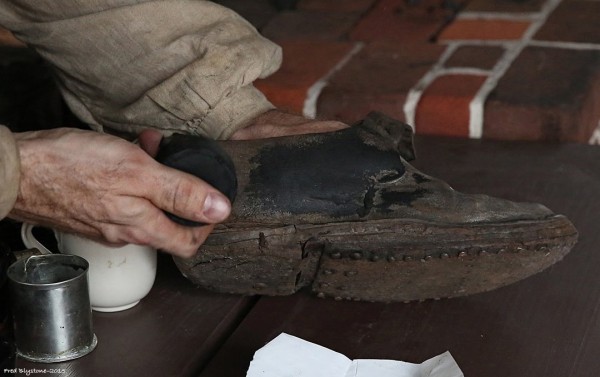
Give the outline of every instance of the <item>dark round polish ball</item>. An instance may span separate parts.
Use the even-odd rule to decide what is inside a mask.
[[[160,163],[195,176],[210,184],[226,196],[233,203],[237,193],[237,179],[235,167],[229,155],[220,147],[216,141],[201,136],[178,134],[174,134],[162,139],[156,159]],[[185,219],[170,213],[166,213],[169,218],[182,225],[189,226],[200,226],[205,224]]]

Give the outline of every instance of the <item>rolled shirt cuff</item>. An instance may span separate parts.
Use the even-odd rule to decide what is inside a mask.
[[[242,128],[252,120],[261,114],[275,108],[265,97],[263,94],[251,85],[248,85],[226,97],[214,108],[208,111],[204,118],[193,119],[185,123],[186,130],[189,134],[199,129],[203,130],[205,136],[210,138],[223,140],[228,139],[238,130]]]
[[[20,159],[17,145],[13,135],[9,129],[0,125],[0,219],[6,217],[13,207],[16,201],[19,192],[20,172]]]

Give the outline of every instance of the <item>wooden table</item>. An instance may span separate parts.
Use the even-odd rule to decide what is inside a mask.
[[[179,275],[169,257],[163,255],[159,261],[158,279],[150,295],[132,310],[115,314],[94,313],[95,330],[99,340],[98,348],[88,356],[74,361],[50,366],[66,370],[61,376],[221,376],[229,377],[244,376],[254,352],[280,333],[285,332],[328,347],[352,358],[381,358],[420,362],[449,350],[467,377],[583,377],[599,375],[600,365],[600,148],[582,145],[492,142],[435,138],[418,138],[416,166],[431,175],[445,179],[457,190],[473,193],[485,193],[514,200],[540,202],[571,219],[580,232],[580,242],[565,259],[542,273],[515,284],[491,292],[468,297],[421,302],[387,304],[323,300],[302,292],[292,296],[251,298],[214,294],[195,288]],[[18,360],[17,367],[41,369],[48,366]]]

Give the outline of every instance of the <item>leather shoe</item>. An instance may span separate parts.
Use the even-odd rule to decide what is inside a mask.
[[[474,195],[457,192],[444,182],[421,172],[408,163],[414,156],[411,127],[379,113],[371,113],[367,118],[347,129],[335,132],[245,141],[224,141],[218,143],[231,158],[237,172],[238,193],[231,217],[224,223],[217,226],[194,258],[175,258],[178,268],[193,283],[215,291],[239,294],[287,295],[308,286],[318,297],[389,302],[460,296],[495,289],[537,273],[563,258],[577,241],[577,231],[568,219],[539,204],[514,202],[484,195]]]

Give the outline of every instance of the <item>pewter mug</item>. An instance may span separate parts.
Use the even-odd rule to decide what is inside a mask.
[[[88,262],[83,258],[72,255],[54,254],[50,255],[35,255],[15,262],[8,268],[9,288],[14,325],[17,353],[21,358],[38,362],[59,362],[74,359],[87,354],[95,348],[97,341],[92,325],[92,313],[88,289]]]

